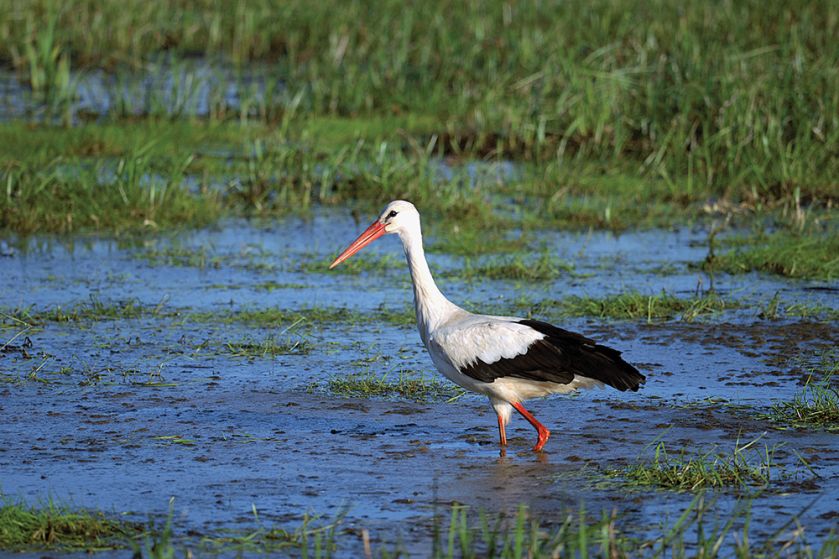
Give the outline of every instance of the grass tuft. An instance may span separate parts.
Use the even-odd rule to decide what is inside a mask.
[[[831,384],[831,377],[829,376],[818,382],[813,382],[811,376],[803,390],[790,401],[777,402],[773,404],[769,416],[774,421],[780,424],[792,426],[796,428],[811,428],[822,429],[833,432],[839,432],[839,393]]]
[[[154,307],[145,307],[134,299],[117,302],[107,303],[92,295],[89,303],[76,305],[70,308],[65,309],[59,306],[39,311],[35,310],[34,307],[22,308],[0,311],[0,319],[6,324],[11,323],[31,325],[38,325],[50,322],[72,322],[110,320],[123,320],[139,318],[147,316],[161,317],[167,314],[163,309],[164,301]]]
[[[48,161],[0,161],[0,180],[3,186],[0,196],[0,230],[11,230],[25,234],[49,232],[69,233],[82,230],[143,231],[189,226],[196,227],[213,223],[222,215],[223,208],[218,193],[210,191],[195,194],[185,184],[185,172],[192,160],[192,156],[170,162],[165,168],[159,170],[152,160],[152,149],[150,144],[128,153],[115,162],[99,161],[94,164],[78,160],[71,166],[61,157]]]
[[[629,466],[622,470],[611,470],[610,475],[623,477],[628,484],[636,486],[649,486],[686,491],[694,491],[710,488],[732,487],[740,489],[750,487],[766,487],[772,480],[773,472],[776,468],[773,458],[774,449],[766,448],[762,450],[755,448],[759,438],[741,446],[738,442],[730,454],[720,454],[715,450],[688,456],[684,450],[675,455],[668,452],[664,442],[657,443],[652,462],[642,462]]]
[[[830,352],[822,357],[820,379],[816,380],[817,372],[813,371],[809,374],[804,388],[789,401],[774,402],[767,417],[780,425],[803,429],[822,429],[832,432],[839,432],[839,392],[835,386],[834,377],[839,371],[839,359],[835,352]]]
[[[517,237],[509,237],[494,229],[481,228],[476,220],[474,228],[471,223],[468,228],[456,224],[446,228],[446,233],[441,232],[432,235],[432,239],[427,248],[428,252],[462,256],[472,256],[484,254],[508,254],[526,249],[528,245],[527,235],[521,235]],[[445,227],[437,227],[442,230]]]
[[[557,305],[560,313],[565,316],[588,316],[600,318],[623,319],[645,319],[649,322],[680,317],[682,321],[690,322],[701,316],[737,308],[737,303],[725,300],[717,294],[712,293],[690,298],[682,298],[663,292],[657,295],[646,295],[636,292],[630,292],[602,298],[571,296],[556,303],[547,303],[551,306]]]
[[[274,357],[278,355],[306,355],[312,351],[312,345],[305,340],[289,338],[283,341],[279,341],[272,337],[268,337],[262,341],[246,340],[235,342],[229,342],[225,344],[226,350],[232,355],[238,357]]]
[[[338,265],[338,266],[330,271],[329,266],[335,258],[333,256],[326,259],[315,259],[303,260],[300,265],[300,271],[308,273],[334,273],[353,274],[370,273],[377,274],[404,267],[404,261],[392,254],[388,253],[380,255],[368,254],[357,254]]]
[[[820,545],[809,545],[795,517],[773,535],[760,539],[751,534],[749,502],[738,502],[728,518],[722,519],[715,513],[716,501],[697,494],[675,520],[663,520],[661,532],[653,536],[640,534],[637,523],[627,523],[618,514],[604,512],[598,517],[590,517],[582,507],[578,512],[570,512],[559,525],[547,526],[525,506],[520,506],[516,513],[509,515],[492,515],[481,512],[476,513],[461,505],[453,505],[447,527],[436,520],[434,551],[428,555],[434,559],[474,558],[501,559],[576,557],[584,558],[619,559],[638,557],[684,559],[688,557],[714,558],[728,556],[742,558],[793,557],[834,558],[839,546],[835,533],[830,533]],[[402,557],[398,549],[391,553],[383,553],[382,557]]]
[[[221,313],[215,312],[194,312],[187,315],[190,320],[198,322],[218,323],[222,324],[241,323],[264,328],[274,328],[284,324],[291,324],[303,326],[312,323],[351,323],[361,320],[361,316],[349,309],[343,308],[321,307],[314,307],[292,310],[268,307],[256,309],[243,309],[238,311]]]
[[[469,280],[478,279],[536,281],[547,281],[556,279],[565,274],[572,273],[574,269],[573,265],[557,258],[547,251],[543,251],[537,259],[527,259],[520,255],[492,257],[476,265],[470,259],[466,259],[462,269],[445,274]]]
[[[184,314],[185,318],[198,322],[219,323],[223,324],[242,323],[264,328],[275,328],[284,324],[292,324],[303,328],[315,325],[354,324],[368,322],[372,319],[385,321],[398,326],[406,326],[415,322],[414,310],[410,307],[404,307],[395,309],[383,306],[370,315],[352,309],[332,307],[311,307],[292,310],[277,308],[245,309],[228,313],[206,312],[202,311]]]
[[[736,274],[754,271],[764,272],[791,278],[816,279],[830,281],[839,278],[839,235],[834,234],[825,236],[815,235],[801,235],[785,232],[780,232],[769,235],[760,235],[736,241],[738,247],[721,254],[709,254],[702,266],[706,271]]]
[[[5,499],[0,506],[0,549],[20,552],[36,550],[83,551],[91,552],[127,548],[130,540],[144,533],[141,525],[111,518],[100,512],[91,512],[80,510],[73,510],[50,501],[47,505],[41,508],[32,507]]]
[[[331,393],[345,397],[382,398],[389,398],[402,399],[419,402],[442,401],[450,401],[463,395],[464,391],[455,385],[434,378],[430,379],[423,376],[418,376],[402,371],[395,377],[390,374],[379,375],[371,371],[332,376],[326,383],[326,389]]]
[[[835,321],[839,320],[839,309],[823,304],[814,304],[803,302],[789,302],[782,299],[779,291],[769,300],[763,305],[758,314],[758,317],[765,320],[778,320],[784,318],[816,319],[824,321]]]
[[[166,247],[166,248],[146,250],[137,254],[137,256],[145,260],[152,266],[173,266],[192,267],[202,269],[212,268],[216,269],[220,268],[223,260],[220,256],[214,255],[205,247],[192,248],[182,247]]]
[[[743,558],[794,557],[825,559],[836,557],[839,545],[835,531],[825,535],[818,544],[809,542],[798,518],[792,517],[772,534],[759,538],[754,535],[749,501],[738,501],[725,519],[716,515],[716,502],[701,494],[694,497],[676,519],[663,519],[660,531],[643,533],[638,530],[637,520],[626,520],[612,511],[591,517],[581,505],[580,511],[570,511],[561,523],[547,525],[523,504],[512,514],[491,514],[456,504],[444,515],[435,515],[425,555],[434,559],[474,558],[499,559],[585,557],[616,559],[643,556],[653,559],[734,556]],[[189,535],[177,534],[173,526],[173,506],[162,529],[152,527],[147,531],[137,524],[109,520],[100,513],[75,512],[51,505],[41,510],[7,502],[0,510],[0,550],[22,552],[51,550],[61,552],[91,552],[130,548],[136,557],[160,559],[197,554],[225,555],[281,554],[324,559],[349,554],[386,559],[409,555],[399,541],[383,540],[362,527],[360,542],[357,528],[342,529],[346,510],[331,521],[306,513],[300,525],[292,530],[265,524],[257,508],[253,507],[254,529],[219,529],[206,534],[190,530]]]

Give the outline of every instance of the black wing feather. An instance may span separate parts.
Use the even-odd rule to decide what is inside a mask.
[[[575,375],[594,379],[622,391],[628,390],[637,391],[640,385],[645,382],[645,377],[634,367],[622,359],[619,351],[599,344],[579,334],[565,330],[544,322],[532,320],[522,320],[518,323],[531,327],[545,335],[544,339],[538,340],[530,345],[526,353],[512,358],[504,358],[489,364],[479,359],[468,366],[460,369],[460,372],[483,382],[493,382],[496,378],[511,377],[537,381],[567,384],[574,380]]]

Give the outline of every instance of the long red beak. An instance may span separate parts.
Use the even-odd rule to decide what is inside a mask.
[[[351,244],[335,259],[329,267],[331,269],[358,252],[363,248],[385,234],[385,225],[376,220]]]

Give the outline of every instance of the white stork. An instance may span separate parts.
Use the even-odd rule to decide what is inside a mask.
[[[523,407],[522,400],[557,393],[569,393],[581,388],[611,386],[621,391],[636,390],[646,379],[639,371],[622,359],[619,352],[580,335],[540,321],[508,317],[473,314],[450,302],[439,290],[433,279],[424,255],[419,212],[411,202],[399,200],[389,203],[380,216],[330,264],[330,270],[385,234],[396,233],[401,240],[412,278],[417,324],[420,336],[438,370],[451,381],[468,390],[486,395],[497,415],[501,446],[507,445],[505,429],[514,407],[537,430],[538,436],[534,451],[541,451],[551,432]]]

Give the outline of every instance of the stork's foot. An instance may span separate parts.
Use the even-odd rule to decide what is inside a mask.
[[[538,452],[542,451],[543,448],[550,436],[550,430],[543,426],[544,425],[539,424],[539,427],[537,427],[538,436],[536,445],[533,447],[533,451]]]
[[[521,403],[516,402],[511,405],[536,429],[538,434],[537,438],[537,442],[532,451],[541,452],[550,435],[550,431],[543,425],[529,412],[525,409]]]

